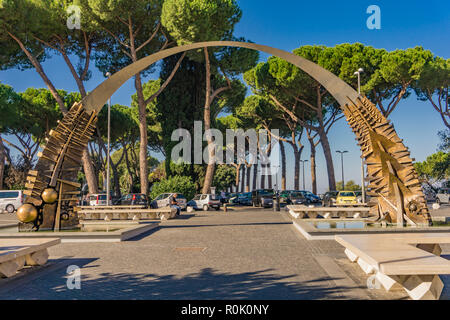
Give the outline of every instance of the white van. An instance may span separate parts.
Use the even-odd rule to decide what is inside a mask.
[[[0,213],[4,212],[5,211],[9,213],[12,213],[16,211],[24,202],[24,195],[22,190],[0,190]]]

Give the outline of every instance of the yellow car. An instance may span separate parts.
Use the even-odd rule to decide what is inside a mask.
[[[356,195],[354,191],[340,191],[337,196],[336,200],[335,205],[339,206],[340,205],[358,205],[357,195]]]

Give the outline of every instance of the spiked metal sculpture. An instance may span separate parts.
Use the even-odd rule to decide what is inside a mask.
[[[48,141],[41,154],[35,169],[29,172],[25,193],[29,196],[24,207],[18,210],[21,230],[53,229],[57,230],[78,224],[78,217],[73,210],[80,185],[74,182],[81,167],[81,155],[92,135],[95,128],[98,113],[111,95],[131,77],[159,60],[184,51],[216,46],[227,46],[247,48],[262,51],[281,58],[300,68],[324,86],[328,91],[340,104],[349,123],[356,135],[368,167],[369,194],[376,198],[377,202],[372,203],[372,210],[379,218],[392,222],[415,224],[429,224],[431,220],[421,188],[408,151],[396,134],[393,127],[370,101],[363,97],[337,76],[310,61],[288,52],[274,48],[257,44],[227,41],[215,41],[187,45],[164,50],[144,58],[124,68],[107,79],[80,102],[75,104],[54,130],[50,131]]]

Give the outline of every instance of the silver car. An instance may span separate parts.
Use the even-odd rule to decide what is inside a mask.
[[[446,203],[446,204],[450,203],[450,188],[441,188],[436,195],[436,203],[440,204],[442,203]]]
[[[22,190],[1,190],[0,193],[0,214],[4,211],[11,213],[15,212],[24,202],[24,194]]]
[[[215,208],[213,209],[218,210],[220,209],[221,202],[218,196],[211,194],[198,194],[190,201],[189,201],[188,205],[193,207],[195,209],[199,209],[197,210],[204,209],[202,210],[207,211],[211,208]]]
[[[159,195],[152,201],[151,206],[154,208],[159,208],[169,206],[169,203],[170,197],[174,195],[176,193],[164,193]],[[181,210],[185,210],[187,206],[187,201],[183,194],[177,194],[176,200],[177,204],[181,209]]]

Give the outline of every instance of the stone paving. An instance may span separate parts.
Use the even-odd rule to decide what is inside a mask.
[[[184,213],[181,218],[162,222],[160,228],[130,241],[118,243],[93,243],[61,244],[49,250],[50,256],[55,260],[45,266],[30,271],[11,279],[0,279],[0,299],[408,299],[403,292],[387,293],[383,290],[367,289],[366,281],[367,277],[356,264],[350,263],[344,254],[342,247],[334,241],[308,241],[295,230],[285,212],[276,213],[271,210],[249,209],[244,211],[216,212],[198,211],[194,214]],[[81,289],[69,290],[66,285],[67,278],[66,269],[71,264],[81,267]],[[446,288],[442,298],[450,297],[450,278],[444,277]],[[443,254],[450,254],[450,246],[444,248]]]

